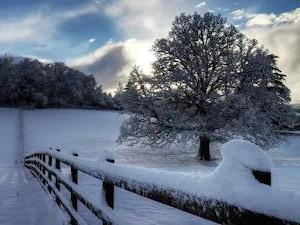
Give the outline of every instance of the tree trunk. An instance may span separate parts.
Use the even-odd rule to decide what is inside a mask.
[[[206,136],[200,136],[200,144],[199,148],[198,157],[200,160],[209,161],[211,160],[210,153],[210,138]]]

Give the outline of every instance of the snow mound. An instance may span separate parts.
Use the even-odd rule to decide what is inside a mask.
[[[240,139],[235,139],[230,141],[223,145],[221,154],[222,158],[225,162],[232,161],[232,160],[237,162],[241,164],[245,167],[254,170],[266,171],[270,171],[270,160],[267,154],[258,146],[248,141]]]

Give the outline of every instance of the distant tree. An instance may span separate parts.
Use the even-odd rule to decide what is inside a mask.
[[[108,108],[115,109],[115,103],[112,97],[103,92],[101,85],[98,85],[94,76],[85,74],[77,70],[71,68],[59,62],[54,63],[44,64],[36,60],[26,58],[18,62],[14,62],[13,57],[0,57],[0,106],[44,108],[49,107],[69,107]]]
[[[12,87],[13,74],[15,74],[15,68],[12,62],[12,58],[8,56],[6,56],[1,58],[0,59],[0,104],[3,105],[8,105],[8,102],[12,102],[14,94],[12,90],[13,86]]]
[[[226,23],[226,19],[211,13],[206,13],[202,16],[196,13],[192,15],[182,14],[176,18],[167,37],[157,40],[153,48],[157,58],[153,65],[153,75],[146,75],[136,67],[132,69],[129,79],[121,95],[122,106],[131,116],[122,124],[119,138],[120,142],[151,144],[167,144],[192,140],[200,142],[198,157],[203,160],[210,160],[210,141],[224,141],[236,136],[241,136],[264,147],[270,146],[280,139],[276,131],[288,123],[290,93],[288,89],[283,83],[285,77],[277,67],[276,62],[277,57],[258,45],[257,41],[248,39],[233,26]]]
[[[124,88],[122,83],[120,81],[118,84],[118,88],[116,89],[115,94],[113,98],[114,98],[115,105],[117,109],[121,110],[123,109],[122,104],[122,98],[123,98],[122,96],[124,92]]]
[[[15,92],[17,93],[15,101],[17,106],[20,105],[36,107],[42,107],[47,105],[47,97],[44,92],[44,88],[46,87],[46,75],[44,71],[44,65],[37,60],[24,59],[19,63],[15,65],[16,69],[15,79]]]

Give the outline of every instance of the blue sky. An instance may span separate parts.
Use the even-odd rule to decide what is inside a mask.
[[[0,53],[35,57],[45,61],[62,61],[69,65],[80,69],[85,72],[95,74],[98,81],[102,83],[106,89],[111,90],[115,87],[119,80],[125,80],[131,65],[137,64],[143,67],[146,71],[150,70],[150,64],[154,59],[153,55],[150,50],[152,44],[155,39],[166,35],[173,18],[181,12],[191,13],[195,11],[202,13],[209,11],[220,13],[228,18],[229,22],[238,26],[246,35],[256,38],[271,51],[280,56],[279,64],[284,72],[288,75],[287,83],[291,90],[294,102],[300,100],[300,23],[300,0],[238,0],[234,1],[226,0],[144,0],[59,0],[2,0],[0,11]]]

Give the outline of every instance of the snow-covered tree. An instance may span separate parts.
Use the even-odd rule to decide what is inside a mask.
[[[114,108],[115,104],[112,96],[108,95],[102,90],[101,85],[98,85],[93,75],[87,75],[77,70],[71,68],[61,63],[54,63],[44,64],[36,60],[25,58],[16,62],[13,60],[14,57],[0,57],[0,105],[14,107],[22,106],[39,108],[52,107],[83,107],[106,108]]]
[[[233,26],[226,23],[226,19],[211,13],[206,13],[202,16],[196,13],[192,15],[182,14],[176,18],[167,37],[156,41],[153,48],[157,58],[153,65],[153,74],[145,75],[138,67],[133,68],[128,81],[121,95],[123,108],[131,115],[122,125],[119,138],[119,142],[151,144],[167,144],[192,140],[199,142],[199,159],[210,160],[210,141],[225,141],[234,136],[240,136],[266,147],[276,143],[279,137],[276,132],[279,128],[286,126],[288,122],[290,94],[288,89],[283,83],[285,77],[277,67],[276,62],[276,57],[262,47],[258,45],[257,41],[248,39]]]

